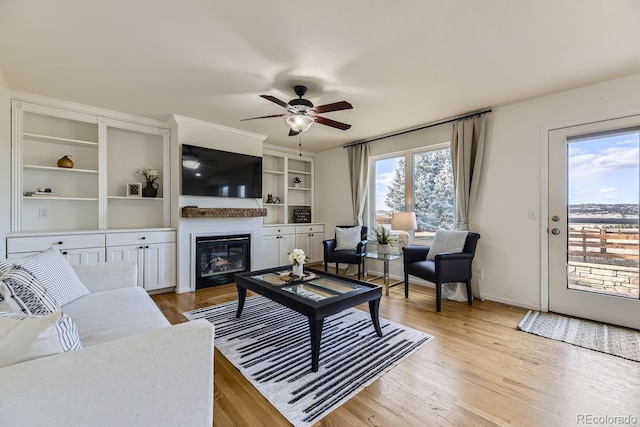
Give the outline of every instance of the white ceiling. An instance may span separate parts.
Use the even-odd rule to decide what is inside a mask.
[[[352,124],[351,130],[343,131],[316,124],[302,136],[303,149],[318,151],[474,111],[640,72],[640,0],[328,0],[313,2],[274,0],[108,0],[64,0],[48,1],[0,0],[0,67],[12,89],[158,119],[176,114],[267,135],[267,143],[297,147],[298,137],[287,137],[288,129],[282,117],[243,122],[239,119],[281,113],[283,108],[257,96],[266,93],[287,101],[295,97],[291,86],[302,83],[311,87],[306,97],[316,105],[345,100],[353,104],[354,109],[324,114],[328,118]]]

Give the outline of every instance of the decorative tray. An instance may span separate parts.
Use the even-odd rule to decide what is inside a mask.
[[[316,276],[316,274],[312,272],[305,271],[303,277],[296,276],[292,275],[291,271],[284,271],[279,273],[278,274],[280,278],[280,279],[288,283],[306,281],[314,279]]]

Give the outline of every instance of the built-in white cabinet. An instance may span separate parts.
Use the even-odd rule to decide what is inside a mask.
[[[115,233],[106,235],[106,261],[120,261],[124,260],[135,261],[138,265],[138,284],[148,290],[154,290],[172,287],[176,286],[176,237],[174,231],[141,231],[129,233]]]
[[[13,233],[7,236],[7,258],[16,258],[25,256],[54,247],[58,249],[72,265],[101,263],[107,261],[120,261],[124,260],[135,261],[138,266],[138,285],[149,291],[175,287],[177,279],[176,272],[176,232],[172,230],[137,230],[124,232],[118,231],[96,233],[90,232],[69,232],[64,234],[46,233]]]
[[[264,224],[293,224],[299,222],[299,218],[305,217],[309,219],[303,222],[313,222],[313,207],[314,193],[313,171],[314,163],[313,158],[300,156],[277,151],[265,150],[263,154],[263,205],[267,210],[267,215],[264,220]],[[304,211],[309,211],[307,215]]]
[[[76,230],[167,227],[170,223],[169,185],[170,160],[169,155],[169,129],[108,118],[76,111],[66,110],[14,100],[12,104],[12,175],[11,232]],[[138,183],[145,187],[145,177],[135,172],[146,166],[156,168],[160,174],[158,193],[155,197],[132,197],[127,191],[128,183]],[[72,167],[58,166],[58,161],[66,155],[72,162]],[[37,189],[50,189],[40,194]]]
[[[324,230],[325,228],[323,224],[305,224],[305,225],[296,225],[296,248],[303,249],[306,255],[310,258],[310,262],[319,262],[323,260],[323,249],[322,242],[324,239]]]
[[[263,232],[265,255],[267,262],[267,268],[271,267],[282,266],[290,264],[288,256],[291,251],[296,248],[303,249],[306,255],[310,257],[310,262],[320,262],[323,258],[322,242],[324,238],[324,224],[306,224],[304,225],[289,225],[267,226],[263,227]]]
[[[278,226],[276,227],[264,227],[263,232],[265,256],[267,260],[267,268],[285,265],[289,264],[288,257],[289,253],[295,248],[296,241],[295,226]]]

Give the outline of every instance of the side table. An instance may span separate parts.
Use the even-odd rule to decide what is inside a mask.
[[[383,272],[383,276],[375,276],[367,279],[367,273],[366,262],[365,264],[364,273],[364,277],[366,281],[370,281],[378,278],[383,277],[384,280],[385,294],[387,297],[389,294],[389,288],[397,285],[403,283],[403,280],[392,283],[390,283],[389,270],[389,262],[402,258],[402,253],[395,253],[381,254],[377,252],[366,252],[366,258],[373,259],[382,260],[384,266]]]

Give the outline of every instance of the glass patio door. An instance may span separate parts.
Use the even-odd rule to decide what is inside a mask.
[[[549,311],[640,329],[639,220],[640,178],[640,115],[625,118],[558,129],[549,132],[549,206],[548,219]]]

